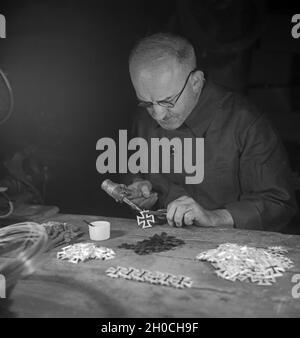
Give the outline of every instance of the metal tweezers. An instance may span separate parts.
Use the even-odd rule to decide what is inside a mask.
[[[148,213],[148,214],[160,217],[165,217],[167,213],[167,210],[165,209],[158,209],[160,210],[152,211],[150,210]]]

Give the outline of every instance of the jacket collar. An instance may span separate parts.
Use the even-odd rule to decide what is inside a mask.
[[[195,107],[185,121],[182,126],[177,129],[180,130],[189,129],[195,137],[205,137],[206,132],[214,118],[220,108],[223,99],[228,92],[222,87],[216,84],[212,81],[208,79],[205,82],[200,95],[197,103]],[[155,120],[151,118],[154,129],[161,128],[161,127]]]
[[[217,112],[220,108],[220,101],[224,93],[220,88],[210,80],[207,80],[204,85],[196,106],[187,118],[184,123],[187,128],[191,130],[194,135],[198,137],[205,137],[205,134],[214,118]]]

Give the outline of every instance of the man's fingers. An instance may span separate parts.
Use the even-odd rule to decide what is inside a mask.
[[[184,215],[184,223],[187,225],[192,225],[194,220],[194,216],[192,211],[191,210],[187,211]]]
[[[146,198],[148,198],[150,196],[151,190],[148,184],[143,184],[141,187],[141,191],[143,196]]]
[[[184,208],[180,206],[177,206],[176,211],[174,215],[174,221],[177,227],[181,227],[182,226],[182,222],[184,214]]]
[[[130,199],[141,197],[149,198],[151,194],[152,186],[150,182],[145,180],[146,181],[138,181],[133,183],[127,187],[129,191],[128,192],[127,197]]]
[[[169,204],[167,210],[167,218],[169,225],[179,227],[181,228],[184,215],[185,207],[176,201]]]
[[[141,191],[140,191],[134,187],[130,186],[126,187],[128,188],[127,192],[126,197],[131,200],[141,197]]]
[[[145,209],[149,209],[157,202],[158,198],[157,194],[155,193],[156,194],[151,194],[150,198],[145,199],[145,197],[140,205],[141,208]]]
[[[152,193],[149,198],[145,199],[144,197],[140,197],[132,199],[131,198],[131,202],[132,202],[141,208],[145,209],[149,209],[157,202],[158,198],[158,197],[157,193]]]
[[[130,199],[132,203],[136,204],[137,206],[141,207],[141,204],[144,202],[145,198],[141,197],[137,197],[139,198]]]
[[[174,226],[175,222],[174,224],[173,218],[174,220],[174,215],[176,211],[176,205],[177,204],[173,203],[170,205],[169,203],[168,207],[167,216],[166,216],[168,223],[170,226]]]

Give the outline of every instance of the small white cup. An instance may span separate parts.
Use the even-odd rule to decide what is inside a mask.
[[[96,221],[90,223],[94,226],[90,226],[89,224],[89,233],[90,239],[96,241],[100,241],[109,239],[110,235],[110,222],[104,221]]]

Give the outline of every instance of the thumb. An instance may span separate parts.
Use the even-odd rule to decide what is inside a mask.
[[[194,216],[192,212],[193,211],[187,211],[184,215],[184,223],[187,225],[192,225],[194,220]]]
[[[151,190],[150,192],[150,188],[147,184],[143,184],[141,187],[141,191],[143,195],[143,197],[148,198],[150,196]]]

